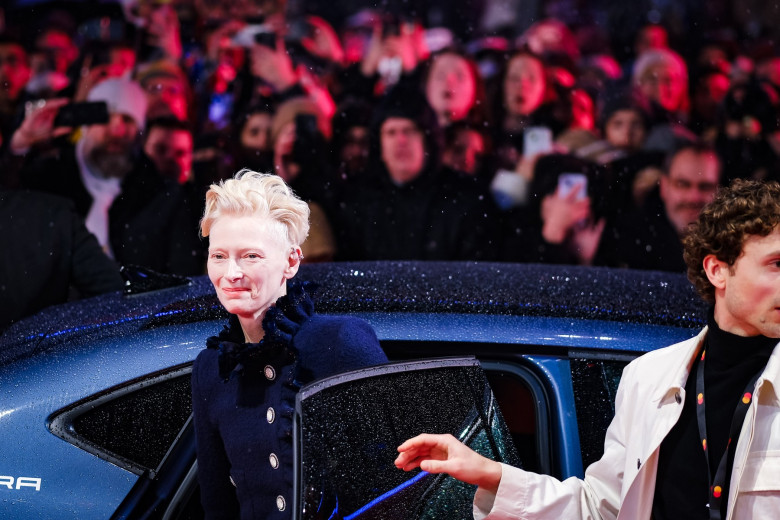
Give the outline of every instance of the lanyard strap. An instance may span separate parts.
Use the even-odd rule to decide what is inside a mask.
[[[733,440],[737,439],[751,402],[755,385],[761,371],[755,374],[748,383],[736,407],[732,420],[727,445],[721,457],[714,478],[710,468],[709,446],[707,441],[704,382],[704,369],[706,348],[702,353],[696,376],[696,409],[698,428],[707,464],[709,487],[709,519],[714,520],[721,520],[721,504],[728,495],[728,486],[727,463],[729,448]]]

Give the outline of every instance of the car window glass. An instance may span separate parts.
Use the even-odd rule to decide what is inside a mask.
[[[161,463],[192,411],[191,398],[190,367],[165,374],[160,374],[139,380],[91,399],[84,400],[62,413],[56,415],[51,427],[53,432],[82,448],[125,468],[138,473],[148,470],[154,471]]]
[[[627,361],[580,359],[571,359],[572,382],[574,390],[575,406],[579,428],[583,467],[587,467],[593,462],[600,459],[603,454],[606,431],[615,413],[614,404],[616,394],[623,368],[627,365]]]
[[[391,365],[357,371],[358,376],[339,376],[306,387],[299,395],[301,465],[300,497],[304,519],[335,517],[373,519],[421,519],[470,517],[474,488],[443,475],[431,475],[418,471],[406,473],[395,468],[396,447],[407,438],[422,432],[451,433],[485,455],[515,465],[519,464],[509,431],[505,425],[481,368],[470,358],[468,366],[439,366],[427,360],[405,364],[403,371]],[[438,361],[455,363],[464,361],[451,359]]]

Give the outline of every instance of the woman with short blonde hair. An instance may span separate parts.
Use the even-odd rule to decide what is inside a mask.
[[[315,314],[307,283],[292,281],[301,263],[301,245],[309,231],[309,208],[278,176],[242,170],[232,179],[210,186],[200,232],[209,239],[207,270],[219,300],[230,315],[228,325],[218,336],[211,336],[193,364],[192,390],[201,498],[206,518],[274,519],[291,517],[293,469],[292,420],[296,393],[303,384],[337,373],[387,361],[373,330],[365,321],[350,317],[326,317]]]

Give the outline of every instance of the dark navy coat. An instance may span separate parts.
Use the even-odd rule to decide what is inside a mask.
[[[194,363],[192,375],[193,408],[197,443],[198,470],[202,501],[207,519],[239,518],[244,519],[291,519],[293,479],[292,421],[296,392],[306,383],[338,373],[387,361],[373,330],[365,321],[350,317],[327,317],[314,314],[313,304],[300,283],[290,283],[286,294],[267,312],[263,322],[265,337],[259,344],[246,344],[237,317],[231,316],[230,323],[220,335],[207,340],[208,348],[201,352]]]

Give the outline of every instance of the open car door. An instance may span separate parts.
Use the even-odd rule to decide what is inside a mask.
[[[458,481],[446,475],[434,475],[418,470],[408,473],[394,467],[398,444],[420,433],[450,433],[476,451],[489,458],[515,465],[520,464],[512,441],[478,360],[468,357],[396,363],[362,369],[315,382],[303,388],[297,396],[294,434],[296,438],[296,463],[295,516],[296,520],[345,519],[378,520],[471,519],[475,487]]]

